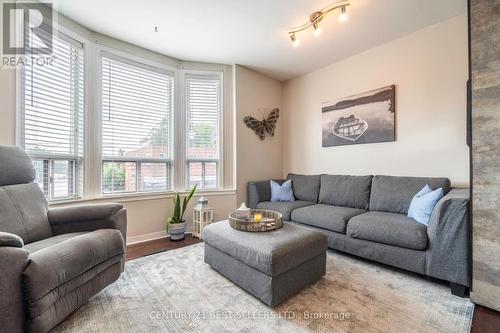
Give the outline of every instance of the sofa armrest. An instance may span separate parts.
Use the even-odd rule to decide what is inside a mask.
[[[258,202],[270,201],[271,197],[270,180],[266,180],[264,181],[253,181],[248,183],[247,189],[248,201],[247,203],[249,208],[256,209]],[[281,185],[285,180],[273,180]]]
[[[70,232],[93,231],[100,229],[115,229],[120,231],[125,241],[127,232],[127,215],[126,211],[121,204],[94,204],[90,205],[78,205],[69,207],[49,209],[48,214],[48,219],[53,231],[56,235]]]
[[[470,196],[469,189],[453,189],[437,203],[432,213],[428,227],[428,234],[429,244],[426,253],[426,274],[451,282],[470,287],[471,263],[470,220]]]
[[[23,293],[23,273],[28,265],[28,260],[29,252],[24,248],[17,246],[4,246],[0,246],[0,300],[1,326],[0,331],[5,332],[14,332],[19,333],[24,332],[25,314],[25,303]]]
[[[5,232],[0,232],[0,247],[10,247],[23,248],[24,244],[22,238],[17,235],[11,233]]]

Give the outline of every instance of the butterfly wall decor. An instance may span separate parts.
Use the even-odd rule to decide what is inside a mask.
[[[243,120],[247,127],[255,131],[256,135],[262,140],[264,140],[266,132],[271,136],[274,136],[275,129],[277,121],[279,117],[279,108],[274,108],[266,119],[263,114],[263,120],[261,121],[251,116],[246,116]]]

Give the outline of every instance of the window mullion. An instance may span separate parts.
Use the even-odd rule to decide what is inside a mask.
[[[50,161],[48,160],[43,160],[43,191],[46,196],[50,198],[50,188],[49,190],[50,182],[50,164],[49,166]]]
[[[52,158],[49,162],[49,187],[50,185],[49,199],[51,200],[55,197],[54,184],[54,161]]]
[[[135,175],[136,179],[135,186],[137,191],[139,192],[143,190],[142,186],[141,163],[142,162],[138,161],[137,160],[135,169],[136,177]]]

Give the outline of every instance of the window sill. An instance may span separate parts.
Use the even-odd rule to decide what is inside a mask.
[[[121,203],[142,201],[149,200],[157,200],[173,198],[176,192],[172,191],[166,192],[142,193],[105,195],[93,198],[88,198],[65,200],[49,202],[49,206],[52,207],[63,205],[92,203],[109,202]],[[213,196],[236,195],[236,189],[208,189],[206,190],[197,190],[195,196]],[[189,191],[180,191],[179,194],[184,195],[189,193]]]

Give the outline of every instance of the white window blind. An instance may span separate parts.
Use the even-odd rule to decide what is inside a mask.
[[[219,184],[220,150],[220,121],[222,105],[222,84],[220,75],[201,75],[187,74],[185,79],[186,85],[187,135],[187,184],[189,188],[197,184],[199,188],[217,188]]]
[[[162,191],[171,189],[172,160],[173,156],[172,149],[172,119],[174,103],[174,77],[171,73],[123,59],[107,56],[102,56],[102,144],[102,190],[103,194],[134,192]]]
[[[23,108],[23,142],[25,150],[32,157],[36,173],[36,180],[49,200],[68,199],[81,197],[82,193],[83,123],[84,102],[83,45],[76,41],[62,34],[55,33],[53,37],[53,51],[54,61],[52,65],[46,64],[37,64],[35,57],[26,57],[26,65],[24,69],[22,102]],[[30,46],[42,46],[42,42],[27,27],[28,42]],[[41,38],[52,38],[48,34]]]

